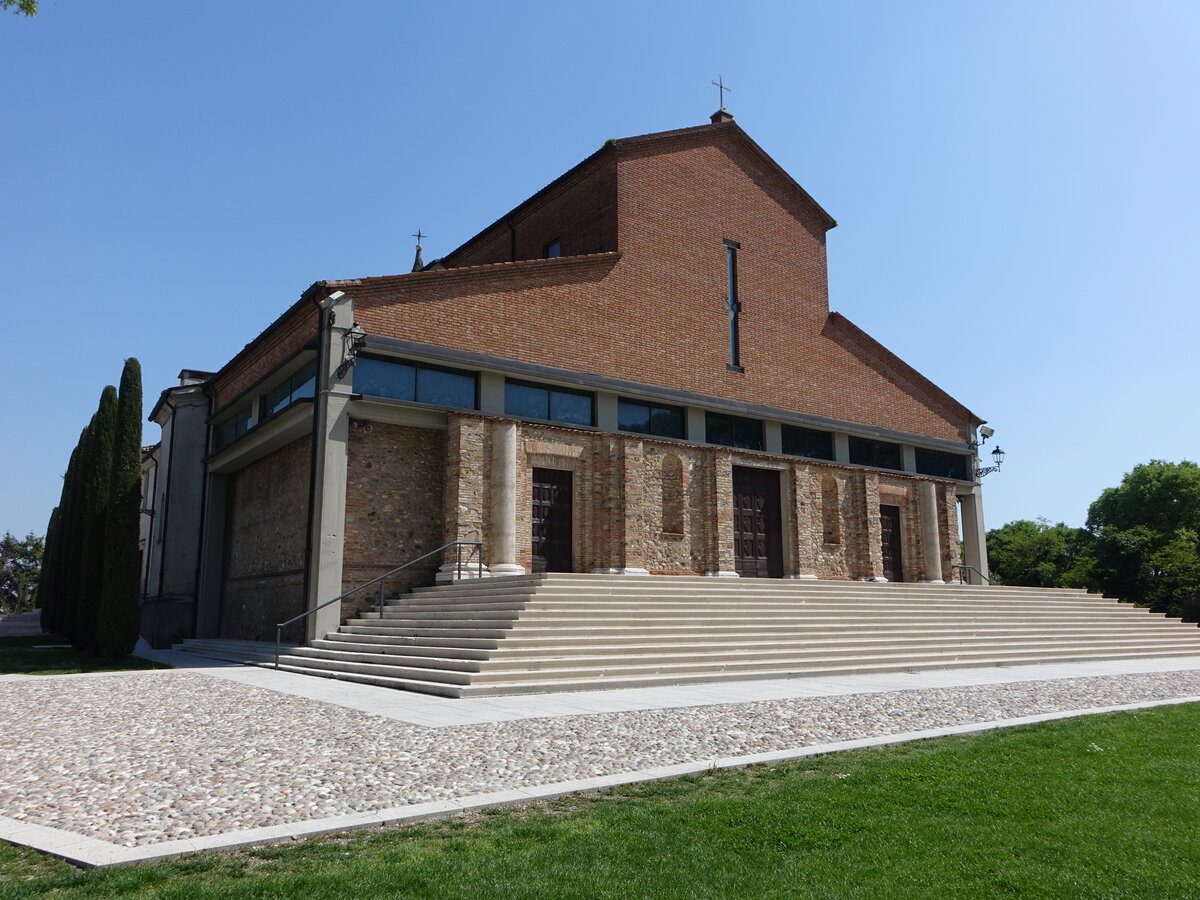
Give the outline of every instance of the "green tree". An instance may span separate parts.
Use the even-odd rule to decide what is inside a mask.
[[[1036,521],[1018,520],[987,532],[989,576],[994,583],[1036,587],[1074,587],[1083,585],[1089,558],[1087,554],[1093,539],[1088,530],[1069,527],[1062,523],[1052,525],[1045,518]]]
[[[54,585],[58,572],[55,561],[58,557],[61,540],[61,501],[59,506],[55,507],[51,514],[48,524],[42,561],[37,588],[38,603],[41,609],[40,623],[44,632],[51,633],[55,632],[57,610],[55,604],[56,595]]]
[[[1200,611],[1200,549],[1200,466],[1190,460],[1174,463],[1155,459],[1128,472],[1118,487],[1106,489],[1088,510],[1087,526],[1096,538],[1091,551],[1093,559],[1089,585],[1104,592],[1173,616],[1185,616],[1194,621]]]
[[[103,580],[97,636],[98,649],[101,655],[114,660],[127,656],[134,648],[139,634],[139,570],[138,547],[141,501],[140,471],[142,394],[140,364],[136,358],[126,360],[120,384],[106,523]]]
[[[83,539],[82,474],[91,439],[92,427],[90,423],[83,430],[75,449],[72,453],[65,477],[63,497],[60,507],[62,511],[61,551],[55,560],[56,572],[54,580],[55,632],[68,640],[73,640],[80,589],[81,557],[80,547]]]
[[[102,392],[99,407],[92,421],[88,449],[82,468],[80,509],[82,526],[81,557],[78,593],[72,642],[79,650],[96,651],[96,631],[104,570],[105,530],[107,519],[118,401],[116,389],[109,384]]]
[[[0,539],[0,608],[9,613],[21,613],[31,611],[37,607],[38,587],[44,548],[43,538],[30,533],[22,540],[7,532]]]
[[[6,10],[11,9],[16,14],[21,14],[32,17],[37,14],[38,0],[0,0],[0,9]]]

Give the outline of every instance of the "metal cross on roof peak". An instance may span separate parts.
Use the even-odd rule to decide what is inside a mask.
[[[420,229],[418,229],[418,232],[412,235],[410,235],[417,239],[419,245],[423,238],[429,237],[427,235],[422,233]]]
[[[719,88],[720,102],[720,108],[724,109],[724,94],[727,90],[731,92],[731,89],[723,84],[723,78],[719,73],[718,80],[711,82],[711,84]]]

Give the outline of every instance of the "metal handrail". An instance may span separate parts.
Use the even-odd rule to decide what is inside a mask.
[[[457,552],[457,559],[455,569],[456,574],[461,572],[463,563],[462,556],[462,546],[475,546],[477,553],[477,577],[482,578],[483,543],[479,541],[471,541],[455,540],[408,561],[381,575],[282,623],[276,624],[276,640],[274,668],[278,670],[282,631],[285,627],[303,619],[328,606],[341,601],[372,585],[379,584],[379,598],[377,611],[381,619],[384,602],[384,582],[391,576],[400,571],[454,546]]]
[[[953,567],[962,570],[968,570],[977,574],[983,581],[987,582],[987,584],[992,585],[990,578],[982,573],[979,569],[972,565],[958,564],[954,564]],[[966,584],[973,584],[969,579]]]

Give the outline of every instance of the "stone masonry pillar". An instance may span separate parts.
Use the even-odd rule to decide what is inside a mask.
[[[708,526],[711,530],[712,556],[717,568],[705,572],[706,575],[720,577],[739,577],[736,567],[734,529],[734,504],[732,470],[732,455],[725,452],[715,452],[711,457],[711,476],[706,487],[707,501],[709,507]]]
[[[524,567],[516,563],[516,534],[517,506],[516,502],[517,426],[515,422],[497,422],[492,425],[491,512],[489,542],[490,573],[494,576],[526,575]]]
[[[859,580],[878,582],[886,582],[883,572],[882,532],[880,519],[879,480],[875,472],[863,472],[862,480],[861,506],[865,520],[865,536],[866,544],[864,558],[866,565],[865,570],[860,576]]]
[[[918,497],[921,528],[922,553],[924,561],[924,580],[929,583],[940,584],[944,583],[942,568],[942,553],[940,537],[937,495],[937,486],[932,482],[922,482],[919,486]]]
[[[445,498],[445,541],[484,541],[484,508],[487,496],[485,482],[489,474],[485,467],[486,422],[472,416],[449,414],[447,420]],[[475,547],[470,546],[448,547],[434,581],[441,583],[490,575],[489,568],[481,565]]]

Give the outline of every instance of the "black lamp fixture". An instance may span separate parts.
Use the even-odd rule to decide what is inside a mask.
[[[355,364],[359,351],[365,342],[366,333],[356,321],[342,334],[342,360],[336,371],[336,377],[340,379],[345,376],[346,372]]]
[[[994,465],[986,467],[979,467],[976,472],[977,477],[980,478],[993,473],[999,471],[1005,456],[1004,451],[997,445],[990,454],[994,461]]]

